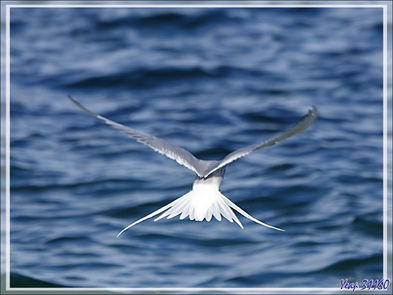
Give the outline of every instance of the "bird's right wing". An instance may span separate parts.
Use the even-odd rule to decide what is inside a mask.
[[[303,131],[309,127],[317,119],[318,113],[316,107],[312,105],[312,109],[302,118],[298,124],[294,126],[284,133],[277,136],[264,142],[251,145],[240,149],[233,152],[229,154],[215,167],[208,171],[204,177],[208,176],[219,169],[240,158],[247,155],[253,151],[261,148],[274,145],[278,142],[297,134]]]
[[[189,152],[182,148],[172,144],[164,140],[154,136],[131,128],[115,122],[110,120],[95,113],[89,110],[82,105],[70,96],[68,96],[71,101],[80,108],[91,115],[99,119],[113,128],[118,130],[124,133],[142,143],[150,147],[159,153],[163,154],[169,158],[174,160],[180,164],[190,169],[195,172],[198,176],[203,177],[204,168],[201,160],[198,159]]]

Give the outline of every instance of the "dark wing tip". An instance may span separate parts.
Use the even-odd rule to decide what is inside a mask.
[[[79,106],[80,104],[70,95],[68,95],[68,98],[74,103]]]
[[[68,95],[68,98],[76,105],[83,110],[91,115],[95,116],[93,117],[98,117],[98,114],[95,113],[91,111],[86,108],[72,97],[71,95]]]

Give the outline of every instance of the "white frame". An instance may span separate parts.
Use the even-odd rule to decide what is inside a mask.
[[[391,71],[391,59],[388,60],[388,49],[391,54],[391,35],[388,41],[388,16],[391,25],[392,5],[390,1],[374,2],[379,4],[290,4],[257,4],[262,2],[243,2],[243,4],[218,4],[214,2],[199,4],[159,4],[146,2],[142,4],[119,4],[115,5],[97,4],[63,4],[64,2],[57,4],[13,4],[9,1],[3,1],[2,6],[2,19],[5,6],[6,36],[5,77],[5,106],[6,124],[5,128],[6,136],[6,178],[5,205],[6,239],[5,243],[6,249],[6,259],[5,264],[6,268],[5,285],[2,278],[2,289],[8,293],[21,292],[17,294],[36,292],[41,294],[65,293],[75,292],[79,294],[90,293],[96,291],[101,294],[117,292],[155,292],[160,291],[164,293],[197,293],[201,292],[210,294],[216,292],[257,294],[266,293],[270,294],[277,293],[298,293],[302,294],[311,293],[334,293],[348,292],[348,290],[340,290],[338,281],[336,288],[10,288],[10,281],[10,9],[31,7],[40,8],[50,7],[65,8],[102,8],[106,7],[117,8],[169,8],[173,7],[180,8],[235,8],[239,7],[256,8],[283,8],[315,7],[322,8],[383,8],[383,14],[383,278],[391,279],[392,266],[388,264],[388,252],[392,258],[392,235],[388,235],[388,217],[390,228],[392,227],[391,215],[388,216],[388,209],[392,214],[392,192],[390,191],[388,197],[388,171],[392,177],[391,165],[388,170],[388,157],[388,148],[391,152],[391,145],[388,146],[388,129],[388,119],[391,121],[391,112],[388,117],[388,102],[391,108],[391,87],[389,90],[390,100],[388,100],[388,80],[388,65]],[[2,56],[2,77],[4,72],[3,54]],[[315,3],[325,3],[327,2],[315,1]],[[389,76],[391,79],[393,73],[389,72]],[[2,205],[4,204],[2,190]],[[2,101],[4,95],[2,90]],[[2,78],[2,87],[4,82]],[[1,220],[4,221],[4,215]],[[333,1],[336,3],[341,1]]]

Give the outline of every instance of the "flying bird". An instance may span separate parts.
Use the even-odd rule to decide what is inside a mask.
[[[300,122],[282,134],[263,142],[253,144],[235,151],[229,154],[221,161],[209,160],[202,160],[198,159],[188,151],[159,138],[112,121],[89,110],[70,96],[68,96],[73,103],[86,112],[114,128],[126,134],[132,138],[148,146],[171,159],[195,172],[196,176],[191,191],[163,207],[125,227],[117,236],[118,237],[126,230],[135,225],[145,220],[153,217],[161,213],[154,221],[167,217],[169,219],[179,215],[181,220],[187,217],[191,220],[201,221],[205,220],[210,221],[213,215],[219,221],[221,221],[221,215],[231,222],[235,221],[242,229],[244,227],[233,211],[232,208],[247,218],[259,224],[276,230],[283,231],[282,229],[272,226],[258,220],[247,213],[222,194],[219,189],[223,179],[227,165],[236,160],[247,155],[253,151],[261,148],[274,145],[278,142],[297,134],[308,128],[316,119],[318,115],[316,107],[312,107]]]

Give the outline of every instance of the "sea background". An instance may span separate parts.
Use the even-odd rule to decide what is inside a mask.
[[[22,8],[11,8],[10,157],[10,253],[11,287],[182,288],[196,287],[223,288],[309,287],[340,288],[342,278],[352,282],[383,278],[383,172],[383,19],[382,8]],[[228,165],[221,189],[222,193],[256,218],[286,230],[281,232],[263,227],[240,216],[244,229],[227,221],[199,222],[175,219],[155,221],[148,220],[115,237],[124,227],[188,192],[196,175],[190,170],[138,143],[78,109],[66,97],[71,95],[93,111],[115,121],[162,138],[188,150],[200,159],[221,159],[236,149],[269,139],[297,123],[313,104],[319,109],[319,118],[309,129],[272,147],[261,149]]]

